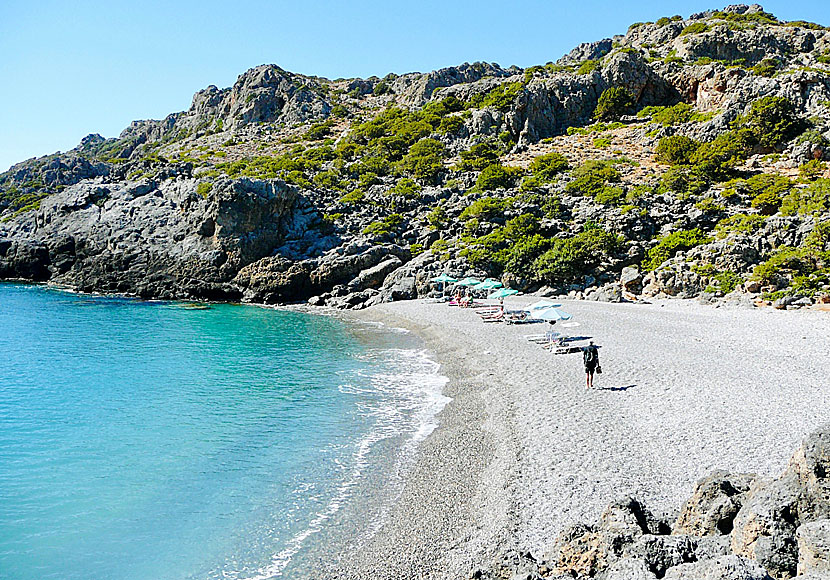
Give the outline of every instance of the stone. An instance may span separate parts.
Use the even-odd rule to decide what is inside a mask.
[[[797,570],[798,574],[813,574],[830,576],[830,519],[822,519],[803,524],[798,528],[796,533],[798,548],[798,563]]]
[[[691,563],[682,564],[667,570],[663,580],[772,580],[766,571],[756,563],[746,558],[732,555]]]
[[[814,520],[830,518],[830,423],[809,434],[790,461],[787,472],[796,478],[801,492],[797,507],[799,519],[802,523]]]
[[[722,471],[717,471],[697,482],[693,495],[684,503],[679,516],[673,527],[673,533],[700,536],[729,534],[732,530],[734,519],[743,504],[743,499],[757,476],[750,474],[732,474]]]
[[[696,540],[688,536],[665,536],[643,535],[623,550],[623,556],[637,558],[645,562],[649,569],[659,578],[663,577],[668,569],[684,563],[693,562],[695,558]]]
[[[623,288],[627,291],[638,295],[642,289],[643,276],[638,267],[630,266],[626,266],[621,272],[619,281]]]
[[[757,481],[746,495],[741,508],[734,520],[731,535],[731,546],[734,554],[755,560],[772,575],[777,577],[795,575],[797,566],[798,557],[795,536],[799,500],[801,491],[797,477],[793,473],[775,480],[769,481]]]
[[[621,558],[613,563],[606,571],[597,575],[598,580],[654,580],[658,577],[651,572],[645,562],[639,559],[633,558]]]

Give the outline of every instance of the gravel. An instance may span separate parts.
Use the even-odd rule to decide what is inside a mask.
[[[830,391],[828,387],[830,318],[827,312],[713,308],[688,301],[671,300],[639,305],[564,301],[563,306],[581,325],[571,333],[592,337],[599,346],[603,370],[592,391],[586,391],[580,354],[553,355],[523,337],[546,330],[547,324],[514,325],[484,324],[471,310],[418,301],[382,304],[356,314],[360,318],[408,328],[422,336],[450,379],[444,393],[453,399],[440,415],[440,427],[424,441],[400,499],[379,532],[367,543],[335,560],[328,577],[387,579],[469,577],[472,570],[489,565],[500,551],[513,547],[540,557],[549,552],[558,533],[568,524],[593,521],[613,498],[633,493],[657,513],[676,514],[698,479],[716,469],[772,476],[780,473],[803,437],[830,417]],[[508,298],[508,308],[526,305],[535,297]]]

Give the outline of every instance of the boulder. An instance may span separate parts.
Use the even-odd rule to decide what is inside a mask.
[[[701,536],[729,534],[732,530],[734,519],[743,504],[743,499],[757,476],[750,474],[730,474],[724,471],[718,471],[698,481],[693,494],[684,504],[673,528],[673,533]]]
[[[734,519],[731,535],[731,546],[734,554],[755,560],[772,575],[778,577],[795,575],[798,559],[795,535],[800,491],[798,479],[793,474],[771,481],[756,482],[745,496],[743,505]]]
[[[355,278],[350,281],[348,285],[351,290],[360,290],[368,288],[377,288],[382,284],[385,278],[395,270],[402,265],[402,261],[396,256],[390,256],[379,264],[361,271]]]
[[[656,580],[657,576],[651,571],[643,560],[628,557],[622,558],[613,563],[606,571],[597,575],[598,580]]]
[[[648,567],[658,578],[662,578],[668,569],[684,563],[692,562],[696,560],[695,552],[697,545],[696,539],[688,536],[665,536],[643,535],[630,545],[626,547],[623,553],[624,557],[632,557],[644,561]]]
[[[803,524],[798,528],[796,533],[798,548],[798,564],[797,568],[798,574],[812,574],[830,576],[830,519],[824,519]]]
[[[638,295],[642,289],[643,276],[638,267],[632,266],[628,266],[622,269],[620,277],[620,284],[624,290]]]
[[[766,571],[756,563],[746,558],[732,555],[691,563],[685,563],[669,569],[664,576],[664,580],[772,580]]]
[[[558,536],[554,550],[554,566],[556,572],[576,576],[592,576],[605,569],[614,558],[606,536],[593,527],[580,524],[576,524],[568,527]]]
[[[818,519],[830,519],[830,423],[810,434],[790,461],[787,472],[796,478],[801,491],[798,504],[798,514],[800,522],[803,523]]]

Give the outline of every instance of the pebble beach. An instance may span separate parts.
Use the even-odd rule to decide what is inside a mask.
[[[561,306],[581,324],[568,333],[592,338],[598,344],[603,372],[587,392],[580,354],[554,355],[524,337],[548,330],[548,324],[483,323],[473,310],[416,300],[378,305],[350,316],[411,330],[420,336],[450,379],[443,393],[452,399],[439,416],[439,427],[424,441],[398,501],[375,535],[329,562],[326,575],[333,578],[466,578],[506,549],[517,549],[542,557],[550,551],[559,532],[572,523],[593,521],[614,498],[633,494],[657,514],[675,515],[698,479],[717,469],[771,476],[780,473],[802,438],[830,417],[830,391],[828,387],[830,316],[827,312],[708,307],[691,301],[672,300],[640,305],[564,301]],[[521,308],[537,299],[529,296],[506,299],[506,308]]]

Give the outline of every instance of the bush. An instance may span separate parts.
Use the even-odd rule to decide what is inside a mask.
[[[507,188],[512,185],[513,179],[517,172],[515,169],[505,167],[497,163],[487,166],[479,175],[476,182],[476,188],[482,191],[490,191],[502,188]]]
[[[606,205],[621,205],[626,199],[625,191],[619,187],[610,187],[606,186],[595,196],[594,200],[598,203]]]
[[[805,126],[803,120],[798,117],[794,106],[788,99],[781,97],[768,96],[753,102],[748,112],[736,120],[736,125],[751,130],[761,146],[771,149],[792,139],[802,132]]]
[[[692,230],[679,231],[669,234],[660,238],[657,245],[649,250],[642,264],[644,270],[649,271],[653,271],[665,262],[681,251],[687,250],[699,245],[709,242],[710,240],[698,227]]]
[[[756,214],[737,214],[720,220],[716,226],[716,230],[719,238],[725,237],[730,233],[752,234],[762,229],[766,221],[763,216]]]
[[[569,163],[567,157],[555,152],[536,157],[530,164],[530,170],[532,174],[538,181],[543,183],[552,181],[561,173],[569,169]]]
[[[432,228],[436,229],[440,229],[444,227],[447,222],[447,214],[445,210],[441,207],[437,206],[428,214],[426,218],[428,223]]]
[[[775,75],[781,63],[775,59],[768,58],[763,60],[754,66],[751,69],[756,75],[766,77],[771,77]]]
[[[823,174],[825,170],[825,164],[815,158],[802,165],[799,169],[799,176],[803,179],[810,181],[815,180]]]
[[[594,118],[598,120],[614,120],[626,113],[634,106],[635,102],[634,97],[625,89],[621,87],[611,87],[603,91],[598,101],[594,114]]]
[[[445,151],[444,146],[441,142],[433,139],[422,139],[413,145],[400,163],[400,168],[407,173],[412,176],[423,181],[434,183],[438,175],[443,169],[443,156]]]
[[[595,197],[604,189],[607,183],[620,181],[620,174],[611,163],[597,160],[589,160],[572,171],[573,180],[567,184],[566,189],[569,193]]]
[[[680,35],[697,34],[705,32],[709,30],[709,26],[703,22],[696,22],[687,26],[681,31]]]
[[[586,60],[581,63],[576,72],[576,74],[581,75],[585,75],[590,74],[600,69],[601,65],[601,60]]]
[[[304,137],[309,140],[321,140],[330,134],[334,123],[333,119],[329,119],[324,122],[313,124],[309,130],[305,133]]]
[[[197,187],[197,194],[206,199],[212,190],[213,184],[209,182],[200,182]]]
[[[350,204],[356,204],[360,202],[364,199],[366,194],[363,190],[357,189],[339,198],[341,203]]]
[[[605,257],[619,248],[621,240],[615,235],[598,228],[592,228],[566,239],[557,239],[553,241],[553,246],[534,261],[532,267],[534,277],[537,281],[550,284],[571,282],[575,280],[593,268],[600,264]]]
[[[691,157],[691,161],[699,172],[715,180],[728,179],[732,174],[735,166],[745,159],[748,151],[750,137],[745,131],[733,130],[720,135],[710,142],[701,144]]]
[[[459,168],[463,170],[476,170],[480,171],[491,165],[499,163],[499,148],[492,141],[485,141],[472,146],[469,150],[460,153],[460,157]]]
[[[491,107],[503,112],[509,111],[518,96],[524,89],[523,85],[517,81],[512,83],[504,83],[497,86],[484,95],[480,94],[473,95],[470,101],[470,105],[476,108],[480,108]]]
[[[456,135],[464,124],[464,120],[458,114],[453,116],[449,116],[442,119],[437,129],[439,133],[447,135]]]
[[[793,185],[790,179],[784,176],[768,174],[760,174],[752,177],[745,182],[745,186],[749,193],[753,198],[751,202],[751,207],[757,208],[762,215],[772,215],[777,212],[782,202],[782,195],[791,189]]]
[[[398,228],[404,222],[404,216],[396,213],[388,216],[382,220],[376,221],[371,223],[363,230],[363,234],[370,235],[380,235],[389,233]]]
[[[830,179],[818,179],[805,188],[793,188],[788,195],[783,198],[780,210],[783,215],[793,215],[797,214],[816,215],[830,211]]]
[[[389,192],[392,195],[399,196],[410,199],[419,197],[421,188],[414,180],[407,178],[401,178]]]
[[[661,138],[656,148],[656,156],[659,161],[672,165],[687,165],[691,163],[692,157],[700,146],[700,143],[688,137],[680,135],[674,135]]]
[[[460,221],[468,221],[472,219],[487,220],[502,214],[508,205],[507,201],[502,199],[491,197],[484,197],[472,203],[462,211],[459,217]]]
[[[592,144],[595,148],[602,149],[610,147],[611,143],[610,139],[603,137],[598,137],[593,140]]]
[[[716,273],[710,276],[710,285],[706,287],[705,291],[710,293],[721,292],[727,294],[733,291],[737,286],[743,282],[743,278],[731,271],[725,271]]]

